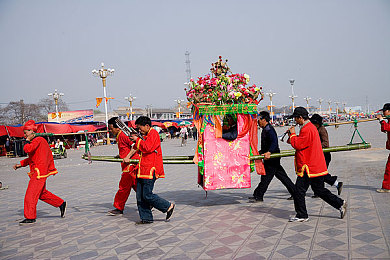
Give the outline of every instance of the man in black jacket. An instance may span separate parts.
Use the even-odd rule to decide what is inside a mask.
[[[295,185],[287,175],[284,169],[280,163],[280,158],[270,158],[271,153],[279,153],[280,151],[278,143],[278,138],[275,130],[269,122],[270,120],[270,116],[268,112],[264,111],[259,113],[258,120],[258,125],[262,128],[261,139],[261,149],[258,154],[264,155],[264,164],[266,175],[261,175],[261,181],[256,189],[254,190],[253,197],[249,197],[249,202],[256,202],[263,201],[263,197],[268,187],[274,176],[282,182],[292,196],[294,196],[295,190]]]

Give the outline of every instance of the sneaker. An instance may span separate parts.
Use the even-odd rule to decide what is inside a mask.
[[[252,203],[263,202],[263,198],[254,197],[250,197],[248,198],[250,203]]]
[[[390,191],[390,189],[384,189],[383,188],[375,190],[379,193],[389,193]]]
[[[342,219],[344,218],[347,211],[347,203],[344,199],[343,204],[339,210],[340,212],[340,218]]]
[[[59,210],[60,208],[61,218],[63,218],[65,217],[66,207],[66,202],[65,201],[60,205]]]
[[[19,225],[26,225],[33,224],[37,221],[34,219],[24,219],[23,221],[19,222]]]
[[[123,214],[123,211],[122,211],[118,209],[113,209],[115,210],[111,210],[107,212],[107,215],[112,216],[117,216]]]
[[[343,186],[343,182],[339,182],[337,186],[338,195],[341,195],[341,193]]]
[[[294,217],[290,217],[289,220],[289,222],[306,222],[310,219],[308,218],[302,218]]]
[[[167,211],[166,220],[169,220],[173,213],[174,207],[175,209],[175,205],[173,202],[172,205],[171,209]]]
[[[152,224],[153,222],[154,221],[146,220],[140,220],[142,221],[138,221],[134,224],[137,225]]]
[[[287,198],[287,200],[294,200],[293,196],[289,196],[291,197]]]

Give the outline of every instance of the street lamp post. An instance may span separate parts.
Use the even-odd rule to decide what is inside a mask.
[[[292,111],[294,111],[295,105],[294,101],[297,96],[294,95],[294,91],[293,88],[295,80],[294,79],[290,79],[289,81],[291,85],[292,93],[292,95],[288,97],[291,98],[292,102]]]
[[[278,93],[273,93],[271,89],[269,93],[266,93],[266,95],[268,95],[270,99],[270,111],[271,119],[271,123],[273,123],[273,106],[272,99],[275,94],[276,94]]]
[[[133,120],[133,109],[132,105],[133,101],[137,98],[135,97],[133,97],[130,93],[129,97],[125,97],[125,101],[126,99],[130,104],[130,120]]]
[[[339,111],[339,106],[340,102],[336,101],[334,102],[336,105],[336,117],[338,115]]]
[[[55,102],[56,116],[56,121],[59,122],[58,104],[58,101],[61,96],[64,96],[64,93],[59,93],[58,94],[57,89],[55,89],[54,93],[49,93],[48,96],[53,96]]]
[[[98,76],[102,79],[103,87],[104,100],[105,108],[105,113],[107,132],[107,144],[111,143],[110,142],[109,140],[108,123],[108,116],[107,105],[106,86],[106,78],[114,73],[115,70],[113,69],[107,68],[109,69],[104,68],[104,64],[102,61],[101,66],[102,67],[98,70],[95,70],[95,68],[92,72],[93,75]]]
[[[328,106],[329,116],[331,115],[331,102],[333,101],[329,100],[327,101],[329,108]]]
[[[174,100],[177,102],[178,106],[178,117],[180,120],[181,110],[181,103],[185,101],[183,99],[182,101],[179,97],[177,100]]]
[[[306,100],[307,106],[306,107],[309,112],[309,102],[311,99],[311,98],[307,96],[308,97],[303,98]]]
[[[323,100],[324,99],[320,98],[317,100],[319,103],[319,112],[321,115],[322,108],[322,104]]]
[[[346,104],[348,104],[344,101],[343,103],[342,101],[343,109],[344,113],[347,114],[346,111]]]

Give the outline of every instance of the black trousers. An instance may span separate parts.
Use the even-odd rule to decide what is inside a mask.
[[[280,164],[281,163],[274,163],[268,164],[266,161],[264,164],[266,175],[261,175],[261,180],[258,186],[254,191],[253,195],[255,198],[262,199],[264,195],[268,188],[268,187],[274,176],[282,182],[282,183],[287,189],[292,196],[294,196],[295,190],[295,186],[293,182],[291,180],[286,173],[284,169]]]
[[[306,173],[301,177],[297,176],[295,187],[296,187],[296,192],[294,198],[294,204],[296,213],[296,217],[301,218],[308,218],[308,216],[305,202],[305,198],[306,192],[310,184],[316,196],[317,195],[326,202],[336,209],[340,209],[343,204],[343,200],[337,196],[333,194],[327,189],[324,186],[324,178],[323,176],[311,178],[308,177]]]

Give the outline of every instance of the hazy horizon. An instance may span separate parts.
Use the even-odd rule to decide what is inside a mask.
[[[95,97],[102,97],[103,93],[101,79],[93,76],[91,70],[100,68],[100,63],[104,62],[107,68],[115,69],[114,76],[107,78],[107,94],[115,99],[110,102],[110,110],[130,104],[123,98],[131,94],[137,98],[132,106],[144,109],[149,103],[155,108],[172,108],[178,98],[186,100],[184,91],[186,78],[185,52],[189,50],[193,78],[206,75],[220,54],[226,60],[233,73],[249,73],[252,83],[262,86],[265,92],[276,92],[272,103],[278,107],[291,104],[291,87],[288,79],[295,79],[294,89],[297,105],[306,106],[305,96],[311,97],[310,106],[318,106],[318,98],[324,99],[323,107],[327,107],[326,100],[346,102],[348,107],[360,105],[364,109],[367,102],[374,111],[380,108],[390,99],[385,93],[390,81],[390,1],[381,0],[311,1],[307,0],[275,1],[203,1],[74,1],[51,1],[47,0],[29,1],[0,0],[0,33],[2,37],[0,52],[2,59],[0,66],[2,95],[0,101],[3,106],[9,102],[22,99],[27,103],[36,103],[56,89],[65,94],[63,98],[71,110],[96,109]],[[269,105],[269,99],[266,95],[260,106]],[[104,112],[104,104],[98,108]]]

